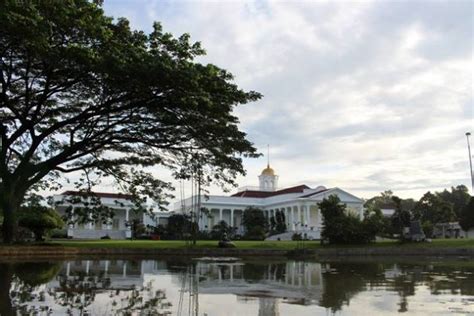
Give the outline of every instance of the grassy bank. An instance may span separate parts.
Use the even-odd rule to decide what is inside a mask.
[[[397,241],[388,240],[366,245],[341,245],[321,246],[318,241],[307,241],[303,242],[289,241],[233,241],[238,249],[269,249],[290,250],[303,247],[311,249],[322,248],[359,248],[386,247],[409,248],[435,248],[439,247],[448,248],[474,248],[474,239],[437,239],[429,243],[400,243]],[[80,241],[70,240],[72,241],[54,241],[50,243],[53,245],[58,245],[66,247],[89,248],[107,248],[140,249],[180,249],[192,247],[189,242],[181,241],[161,241],[139,240],[102,240]],[[217,241],[202,240],[197,242],[196,248],[217,248]]]

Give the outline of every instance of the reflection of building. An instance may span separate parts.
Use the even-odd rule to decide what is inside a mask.
[[[222,220],[236,229],[238,233],[243,233],[242,216],[245,209],[249,207],[255,207],[263,210],[268,220],[276,216],[277,212],[282,212],[285,217],[285,221],[288,233],[279,238],[284,239],[291,239],[293,232],[297,231],[307,235],[308,239],[319,239],[322,225],[322,217],[317,204],[330,195],[336,195],[347,205],[348,210],[362,216],[363,208],[363,201],[351,194],[338,188],[332,188],[328,189],[324,187],[311,188],[305,185],[301,185],[283,189],[277,189],[278,176],[268,164],[259,177],[260,186],[255,188],[249,187],[241,188],[237,193],[231,196],[219,196],[213,195],[201,197],[201,207],[206,210],[199,216],[199,229],[204,230],[211,230],[213,226]],[[194,209],[198,199],[193,196],[175,205],[176,212]]]
[[[312,304],[320,299],[322,288],[322,276],[321,265],[318,263],[314,263],[290,261],[279,263],[271,263],[261,266],[248,263],[235,262],[231,263],[225,262],[217,262],[213,263],[198,261],[196,268],[196,275],[199,279],[199,287],[200,293],[208,294],[219,293],[229,293],[249,297],[259,297],[261,296],[277,298],[284,298],[290,301],[298,301],[304,304]]]
[[[137,221],[147,226],[155,226],[158,224],[167,224],[167,219],[171,214],[164,212],[154,212],[154,218],[144,213],[137,214],[132,211],[134,205],[131,201],[131,196],[127,195],[110,193],[94,193],[94,197],[99,199],[102,206],[113,210],[114,216],[104,223],[101,221],[92,221],[85,223],[77,222],[78,217],[74,214],[75,210],[86,207],[84,203],[91,203],[91,198],[83,198],[78,192],[71,191],[67,191],[62,194],[54,196],[55,201],[57,205],[57,210],[62,216],[66,216],[69,211],[71,219],[67,231],[68,237],[87,239],[98,239],[105,236],[108,236],[113,239],[123,239],[131,237],[131,221]],[[90,218],[92,219],[92,212]]]

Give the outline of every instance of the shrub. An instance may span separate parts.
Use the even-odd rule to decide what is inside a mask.
[[[50,238],[68,238],[67,234],[67,230],[65,229],[53,229],[49,234]]]
[[[266,234],[264,228],[260,226],[255,226],[253,227],[245,233],[244,238],[244,239],[249,240],[263,240],[266,238]]]
[[[300,241],[302,240],[302,236],[301,233],[294,233],[292,236],[292,240],[295,241]]]
[[[29,229],[34,235],[36,241],[42,241],[45,234],[52,229],[56,229],[63,228],[64,224],[63,220],[57,212],[53,209],[44,206],[38,205],[32,205],[30,206],[26,206],[21,208],[19,214],[19,226]]]
[[[341,203],[340,199],[334,194],[323,200],[319,205],[324,219],[324,224],[321,236],[322,240],[331,244],[353,244],[368,243],[375,240],[376,233],[379,233],[383,225],[383,218],[381,212],[378,210],[371,210],[366,213],[364,220],[361,220],[358,215],[346,212],[346,205]]]

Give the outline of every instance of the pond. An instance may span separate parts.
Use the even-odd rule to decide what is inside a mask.
[[[393,259],[355,259],[335,261],[299,261],[283,259],[199,258],[172,257],[156,259],[111,259],[107,260],[79,259],[62,261],[0,262],[0,315],[248,315],[270,316],[275,315],[387,315],[404,313],[408,315],[464,315],[474,313],[474,262],[470,260],[454,260],[430,259],[419,262],[411,260]]]

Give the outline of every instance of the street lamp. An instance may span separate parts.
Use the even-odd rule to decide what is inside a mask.
[[[468,149],[469,158],[470,168],[471,181],[472,191],[474,195],[474,176],[472,163],[472,159],[470,145],[470,141],[469,136],[470,138],[471,134],[470,132],[466,132],[467,143]]]

